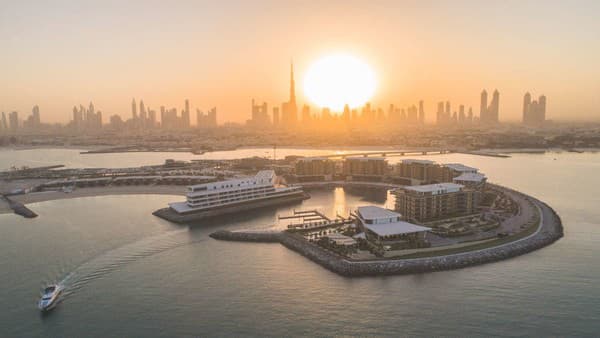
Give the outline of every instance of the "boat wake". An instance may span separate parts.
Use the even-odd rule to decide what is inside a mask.
[[[57,284],[64,288],[61,298],[65,298],[72,294],[83,287],[88,283],[94,280],[101,278],[127,264],[149,256],[179,247],[195,243],[204,240],[203,238],[194,239],[190,234],[188,229],[181,229],[145,238],[106,252],[80,265],[68,274]]]

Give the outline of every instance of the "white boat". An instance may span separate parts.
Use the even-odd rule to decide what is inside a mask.
[[[50,285],[43,290],[42,296],[39,302],[38,301],[38,306],[39,310],[44,311],[48,311],[52,309],[55,304],[56,304],[63,289],[60,285]]]

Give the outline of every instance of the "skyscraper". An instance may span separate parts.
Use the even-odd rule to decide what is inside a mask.
[[[14,112],[9,113],[9,127],[11,131],[15,132],[18,130],[19,124],[18,112],[16,111],[12,111]]]
[[[293,63],[291,63],[290,70],[290,92],[289,101],[282,104],[282,123],[284,127],[288,128],[292,128],[296,125],[297,121],[297,106],[296,102],[295,89],[294,72]]]
[[[487,93],[484,89],[481,95],[481,100],[480,121],[481,123],[494,124],[499,122],[499,93],[496,88],[493,93],[492,99],[488,107],[487,104]]]
[[[532,101],[530,93],[526,93],[524,97],[523,106],[523,123],[527,125],[534,126],[541,126],[545,122],[546,118],[546,97],[543,95],[540,96],[537,101],[535,100]]]
[[[546,97],[545,95],[541,95],[538,100],[540,112],[539,117],[540,122],[544,122],[546,119]]]
[[[480,121],[482,121],[482,122],[487,120],[487,91],[484,89],[481,94],[480,105]]]
[[[531,95],[528,91],[524,96],[523,105],[523,113],[522,120],[524,124],[528,123],[529,119],[529,111],[531,103]]]
[[[132,99],[132,110],[131,108],[132,114],[132,118],[134,121],[137,120],[137,107],[135,99],[136,98]]]
[[[499,93],[497,89],[495,89],[493,93],[492,101],[490,104],[491,112],[489,112],[489,119],[491,123],[498,123],[499,121]]]
[[[189,101],[187,98],[185,101],[185,108],[183,112],[181,117],[182,119],[182,127],[185,128],[189,128],[190,126],[190,108]]]
[[[423,100],[420,100],[419,103],[419,122],[420,124],[424,124],[425,122],[424,102]]]

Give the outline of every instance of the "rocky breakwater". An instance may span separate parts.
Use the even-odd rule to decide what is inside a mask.
[[[361,261],[351,260],[305,240],[300,235],[288,232],[252,231],[237,232],[221,231],[211,234],[213,238],[224,240],[261,242],[278,242],[290,249],[295,251],[326,268],[341,275],[351,277],[385,275],[411,274],[454,269],[494,262],[525,254],[552,244],[563,236],[563,228],[560,218],[553,209],[544,203],[531,197],[526,198],[534,204],[540,215],[540,222],[536,231],[525,237],[489,248],[446,255],[420,258],[388,259]]]
[[[220,240],[235,241],[255,242],[272,243],[280,242],[280,238],[283,232],[277,231],[271,231],[267,230],[263,231],[250,230],[244,231],[230,231],[222,230],[210,234],[210,237]]]

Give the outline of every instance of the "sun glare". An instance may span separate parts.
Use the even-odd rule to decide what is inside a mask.
[[[304,81],[304,92],[308,99],[321,107],[325,107],[330,109],[334,112],[341,112],[345,104],[348,104],[350,108],[354,108],[363,105],[374,95],[376,88],[376,81],[374,73],[371,69],[368,64],[357,58],[350,55],[342,54],[337,54],[324,57],[312,64],[305,76]]]

